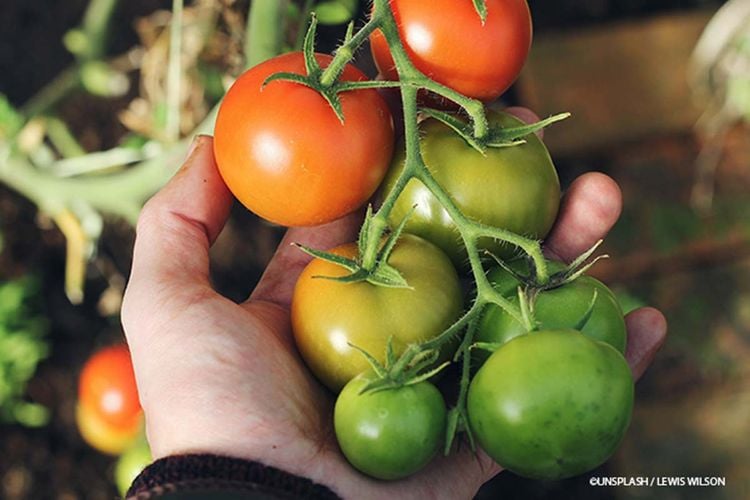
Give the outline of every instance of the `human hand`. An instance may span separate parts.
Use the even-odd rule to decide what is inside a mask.
[[[465,447],[448,457],[439,456],[423,471],[403,481],[388,483],[373,480],[353,470],[338,450],[332,424],[333,397],[311,376],[296,351],[290,329],[289,306],[295,281],[310,258],[289,244],[295,242],[318,248],[328,248],[355,239],[360,218],[353,216],[316,228],[290,228],[256,289],[248,300],[238,305],[214,292],[209,281],[209,248],[223,227],[233,200],[214,164],[211,138],[199,136],[185,165],[169,184],[146,205],[139,220],[132,273],[123,305],[122,319],[132,356],[149,439],[154,458],[186,453],[209,453],[253,460],[324,484],[343,497],[470,498],[484,482],[501,470],[484,453],[474,454]],[[604,236],[619,216],[622,198],[614,181],[601,174],[586,174],[573,183],[564,199],[557,225],[547,240],[548,254],[568,261]],[[666,323],[657,310],[645,308],[631,313],[627,319],[629,337],[627,357],[636,377],[641,375],[665,338]]]

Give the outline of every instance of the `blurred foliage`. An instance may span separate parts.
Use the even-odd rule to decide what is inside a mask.
[[[49,345],[45,337],[48,330],[48,324],[37,305],[39,283],[34,279],[28,276],[15,281],[0,282],[0,421],[11,423],[15,422],[28,426],[40,426],[45,424],[49,417],[47,409],[40,405],[24,400],[26,385],[34,374],[38,363],[48,355]]]

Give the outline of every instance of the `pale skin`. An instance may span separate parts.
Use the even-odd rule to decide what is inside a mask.
[[[469,498],[501,469],[480,451],[476,456],[464,445],[459,452],[435,459],[424,471],[399,482],[377,482],[353,470],[338,450],[332,428],[333,397],[311,376],[295,349],[290,328],[289,307],[295,280],[310,258],[290,244],[295,241],[321,250],[354,240],[361,220],[356,214],[320,227],[289,229],[254,292],[240,305],[215,293],[209,281],[209,249],[226,222],[233,198],[221,179],[214,162],[211,137],[198,137],[181,171],[145,206],[138,224],[133,267],[122,310],[122,319],[133,360],[139,392],[146,418],[148,439],[154,458],[187,453],[209,453],[253,460],[314,480],[346,498]],[[557,224],[544,245],[549,256],[570,261],[606,235],[619,216],[623,200],[616,182],[603,174],[593,173],[579,177],[566,192]],[[642,308],[627,315],[628,337],[627,359],[636,378],[642,375],[666,337],[666,321],[660,312],[652,308]],[[514,111],[526,119],[528,110]]]

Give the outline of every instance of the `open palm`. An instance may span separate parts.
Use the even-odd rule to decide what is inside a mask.
[[[214,164],[211,138],[199,136],[185,165],[169,184],[146,205],[139,221],[132,274],[123,305],[122,319],[132,355],[141,401],[146,417],[148,438],[155,458],[184,453],[207,453],[249,459],[322,483],[343,497],[382,498],[392,494],[414,498],[470,498],[482,484],[501,470],[484,454],[475,455],[467,450],[437,459],[417,476],[389,484],[372,480],[351,468],[338,450],[332,428],[333,397],[313,378],[300,359],[292,339],[288,309],[296,279],[310,258],[288,244],[296,242],[323,249],[354,240],[360,221],[355,215],[318,228],[290,229],[249,300],[238,305],[214,292],[209,281],[209,248],[225,224],[233,200]],[[567,261],[604,236],[618,218],[621,206],[620,191],[611,179],[600,174],[588,174],[578,179],[567,192],[558,222],[545,247],[550,255]],[[641,375],[664,339],[666,327],[663,316],[655,309],[642,309],[628,315],[629,344],[627,356],[636,377]]]

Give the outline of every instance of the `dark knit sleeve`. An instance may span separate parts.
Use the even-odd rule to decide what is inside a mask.
[[[128,491],[127,498],[140,500],[151,499],[238,499],[296,499],[300,498],[318,500],[338,499],[339,497],[329,489],[306,478],[296,476],[275,468],[258,463],[235,458],[204,454],[171,456],[158,460],[146,468],[135,480]]]

